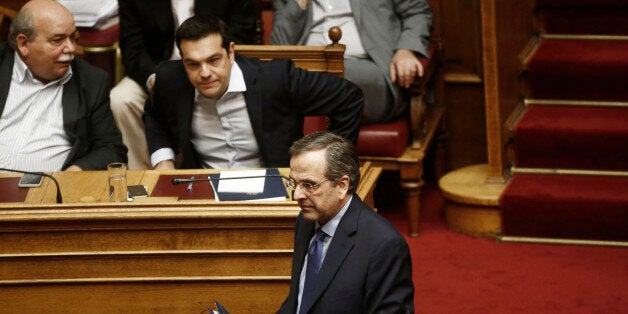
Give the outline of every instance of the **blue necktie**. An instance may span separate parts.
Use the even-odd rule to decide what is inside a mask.
[[[310,305],[312,301],[312,295],[323,258],[323,244],[324,240],[328,235],[319,228],[316,232],[316,238],[311,244],[308,249],[308,255],[306,273],[299,314],[306,313],[306,310]]]

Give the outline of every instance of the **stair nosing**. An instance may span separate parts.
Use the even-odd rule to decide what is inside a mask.
[[[546,168],[536,168],[520,167],[512,166],[510,170],[512,174],[545,174],[568,175],[595,176],[605,176],[624,177],[628,177],[628,171],[602,170],[575,169]]]
[[[589,100],[578,100],[556,99],[545,99],[529,98],[525,98],[523,103],[527,106],[534,105],[540,105],[563,106],[584,106],[607,107],[628,107],[628,101],[611,101]]]
[[[614,41],[628,41],[628,35],[610,35],[588,34],[568,34],[544,33],[539,34],[541,39],[547,39],[570,40],[598,40],[609,41],[607,40]]]

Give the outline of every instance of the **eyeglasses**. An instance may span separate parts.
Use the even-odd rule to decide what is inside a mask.
[[[294,190],[296,190],[299,186],[303,192],[306,193],[311,193],[315,192],[322,183],[329,181],[329,179],[326,179],[317,183],[313,184],[308,182],[301,182],[297,183],[294,179],[290,178],[286,178],[286,185],[289,189]]]

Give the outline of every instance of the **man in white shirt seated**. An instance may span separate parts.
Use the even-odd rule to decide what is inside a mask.
[[[53,171],[66,170],[70,171],[104,169],[112,162],[126,162],[126,147],[122,144],[121,135],[115,125],[109,106],[109,82],[106,72],[75,58],[77,30],[71,13],[58,2],[50,0],[34,0],[25,4],[11,23],[8,43],[0,43],[0,77],[7,79],[0,80],[0,167],[26,171]]]
[[[164,60],[180,60],[179,50],[175,45],[175,31],[182,22],[193,15],[212,14],[220,18],[229,25],[232,38],[237,44],[252,44],[256,35],[257,19],[254,1],[248,0],[120,0],[119,5],[120,31],[119,39],[122,61],[125,71],[125,76],[111,91],[111,107],[116,123],[122,134],[124,143],[128,148],[129,169],[150,169],[150,163],[142,117],[144,106],[154,80],[153,74],[157,65]]]
[[[303,121],[304,116],[329,116],[329,130],[356,142],[363,103],[362,93],[358,87],[346,80],[328,74],[311,72],[298,68],[289,60],[276,60],[265,62],[236,55],[234,51],[234,43],[230,41],[225,23],[214,16],[196,16],[185,21],[176,32],[176,42],[183,60],[165,62],[157,67],[154,89],[145,106],[144,120],[147,140],[152,165],[157,169],[175,169],[175,159],[179,159],[178,168],[286,167],[289,163],[288,149],[295,140],[302,137]]]

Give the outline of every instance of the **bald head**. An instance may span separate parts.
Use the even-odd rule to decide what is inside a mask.
[[[12,48],[17,49],[16,37],[20,34],[24,34],[27,38],[34,39],[37,35],[38,30],[52,22],[62,23],[70,21],[74,25],[74,20],[70,11],[58,2],[53,0],[32,0],[25,3],[13,20],[10,27],[8,39],[9,44]]]
[[[53,0],[31,0],[24,5],[11,24],[9,35],[9,44],[16,50],[35,78],[44,83],[60,78],[66,73],[74,56],[77,33],[73,17],[70,11],[59,3]]]

